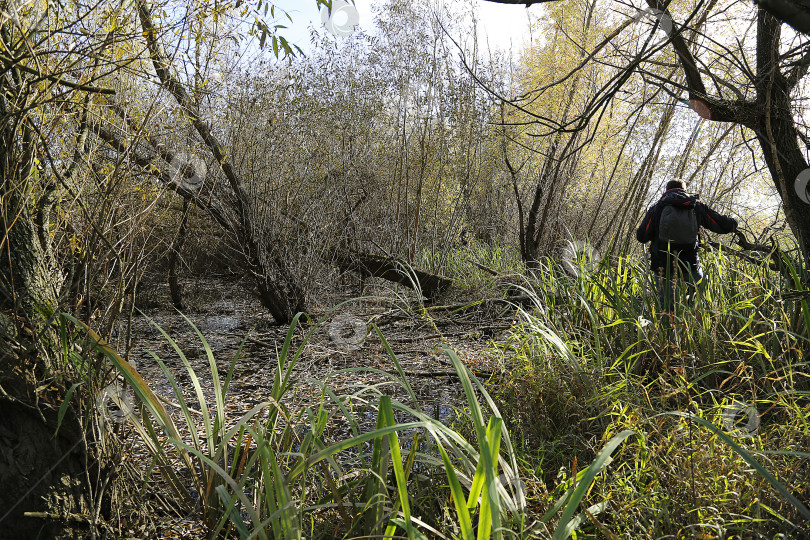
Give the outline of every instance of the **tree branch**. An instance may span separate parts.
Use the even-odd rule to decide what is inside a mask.
[[[87,85],[70,81],[55,75],[48,74],[27,66],[22,63],[17,59],[8,57],[0,53],[0,60],[4,65],[4,69],[8,69],[15,68],[51,81],[61,85],[66,86],[72,89],[92,93],[96,93],[112,95],[116,93],[115,89],[104,88]]]
[[[228,217],[224,211],[208,201],[202,199],[192,190],[177,181],[164,170],[155,166],[152,157],[142,156],[128,149],[126,145],[109,130],[97,123],[91,121],[90,126],[94,134],[118,152],[123,154],[128,152],[133,162],[149,174],[160,180],[165,186],[186,199],[191,200],[194,204],[207,213],[226,230],[233,231],[233,220]],[[165,157],[171,159],[171,153]]]
[[[741,100],[728,100],[708,95],[695,59],[690,50],[687,43],[682,34],[684,27],[678,28],[667,8],[660,0],[646,0],[650,7],[661,12],[664,17],[668,17],[673,30],[669,33],[670,41],[682,67],[685,77],[691,106],[698,114],[707,119],[720,122],[734,122],[747,123],[743,118],[748,118],[748,122],[752,121],[751,113],[752,103]]]

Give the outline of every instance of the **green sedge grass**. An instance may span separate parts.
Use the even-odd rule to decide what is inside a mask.
[[[643,265],[623,256],[587,269],[583,264],[575,275],[566,274],[559,264],[549,259],[540,262],[524,292],[535,297],[535,309],[523,309],[520,322],[503,344],[505,372],[499,383],[498,397],[505,403],[522,403],[506,420],[528,444],[520,449],[548,482],[556,471],[568,471],[577,458],[592,460],[600,451],[589,440],[601,433],[603,442],[627,429],[648,435],[616,453],[621,465],[592,485],[590,503],[594,508],[610,499],[613,511],[588,519],[568,521],[589,532],[611,530],[619,536],[652,536],[678,533],[727,535],[753,529],[764,534],[785,530],[795,534],[803,529],[806,509],[800,494],[807,496],[807,457],[801,448],[808,443],[808,384],[806,355],[810,349],[807,334],[807,272],[798,261],[783,260],[785,271],[778,273],[730,258],[721,253],[706,256],[706,287],[694,305],[681,303],[672,315],[659,313],[651,275]],[[751,404],[764,421],[741,441],[728,434],[737,430],[727,417],[738,403]],[[681,414],[677,421],[662,419],[661,414]],[[666,470],[674,463],[686,469]],[[783,440],[793,449],[782,452]],[[686,289],[679,283],[679,299]]]
[[[298,317],[289,329],[278,359],[277,373],[267,400],[229,423],[224,412],[236,357],[231,363],[224,381],[219,378],[215,359],[204,337],[190,321],[207,354],[210,373],[197,374],[176,342],[160,329],[183,362],[198,400],[199,414],[195,414],[169,369],[154,355],[172,389],[185,426],[179,427],[141,375],[90,328],[71,318],[85,329],[89,341],[115,366],[132,387],[142,408],[140,416],[132,414],[127,418],[152,456],[152,469],[157,470],[187,510],[196,510],[212,537],[269,538],[302,538],[308,522],[311,534],[329,536],[335,523],[318,524],[318,517],[331,511],[346,537],[393,536],[404,534],[409,538],[452,537],[454,533],[438,529],[449,524],[422,514],[415,489],[416,465],[444,476],[456,519],[448,526],[464,539],[519,537],[533,534],[527,522],[527,508],[514,447],[496,402],[452,350],[445,350],[459,377],[473,429],[471,439],[423,412],[395,354],[379,329],[374,329],[396,366],[396,373],[379,372],[399,384],[412,405],[399,402],[375,387],[366,386],[351,395],[337,396],[323,382],[323,398],[319,409],[301,408],[296,413],[282,403],[290,386],[291,371],[313,329],[295,349],[291,345]],[[624,433],[607,445],[577,490],[560,505],[563,514],[554,534],[562,538],[583,515],[577,512],[583,489],[606,464],[610,453],[628,436]],[[377,419],[375,428],[366,432],[352,409],[352,402],[369,393],[377,396],[371,403]],[[352,436],[331,442],[325,436],[329,419],[338,413],[350,422]],[[417,430],[432,441],[430,452],[420,451],[417,437],[405,453],[398,434]],[[215,387],[213,404],[209,406],[203,391],[203,378],[210,378]],[[356,454],[356,459],[343,462],[347,450]],[[397,421],[397,413],[412,420]]]
[[[810,434],[807,367],[808,337],[807,269],[786,259],[782,275],[719,255],[706,258],[707,285],[695,306],[683,305],[673,314],[659,314],[649,271],[627,256],[585,267],[571,277],[552,259],[539,262],[521,288],[532,300],[502,348],[505,368],[495,398],[450,349],[446,350],[463,393],[463,419],[449,426],[425,414],[394,352],[378,328],[373,329],[395,366],[392,372],[357,367],[334,374],[366,371],[397,384],[399,391],[378,385],[361,385],[350,394],[336,395],[327,380],[318,381],[322,399],[316,408],[288,404],[293,370],[317,324],[306,330],[301,344],[292,346],[301,316],[292,323],[279,352],[275,377],[265,402],[229,422],[224,414],[233,368],[220,380],[212,351],[198,331],[212,373],[197,374],[170,335],[164,335],[183,362],[199,404],[197,415],[160,359],[155,356],[175,394],[184,425],[178,427],[141,376],[88,328],[87,334],[133,388],[141,406],[141,416],[129,419],[153,457],[153,466],[184,505],[199,512],[211,535],[246,538],[355,537],[384,536],[482,538],[602,536],[723,535],[801,531],[805,520]],[[753,405],[763,416],[762,426],[742,439],[735,438],[726,413],[737,401]],[[523,486],[528,483],[557,486],[530,501]],[[336,440],[329,430],[336,418],[348,426],[349,435]],[[214,401],[207,404],[201,379],[214,381]],[[439,509],[425,501],[444,500]],[[370,429],[363,415],[375,418]]]

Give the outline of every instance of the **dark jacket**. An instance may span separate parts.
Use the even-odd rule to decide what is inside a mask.
[[[661,211],[666,204],[687,208],[694,207],[698,224],[702,227],[713,232],[723,234],[734,232],[737,227],[737,221],[733,218],[721,215],[699,201],[696,196],[687,194],[683,189],[676,188],[665,192],[660,200],[649,208],[636,233],[637,241],[644,243],[652,241],[651,250],[651,269],[654,271],[667,265],[667,246],[659,246],[658,235],[658,227]],[[677,251],[679,260],[694,267],[699,265],[697,253],[697,242],[693,245],[685,245],[673,246],[673,251]]]

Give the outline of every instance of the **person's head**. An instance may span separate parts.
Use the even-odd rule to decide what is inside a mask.
[[[667,183],[666,187],[666,191],[668,191],[674,189],[685,189],[684,186],[683,182],[680,180],[671,180]]]

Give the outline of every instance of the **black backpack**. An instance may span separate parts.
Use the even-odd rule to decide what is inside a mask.
[[[691,204],[687,205],[679,204],[677,205],[664,203],[660,211],[658,227],[658,239],[660,244],[664,246],[670,244],[681,246],[694,246],[698,240],[699,227],[695,209],[695,204],[693,200]]]

